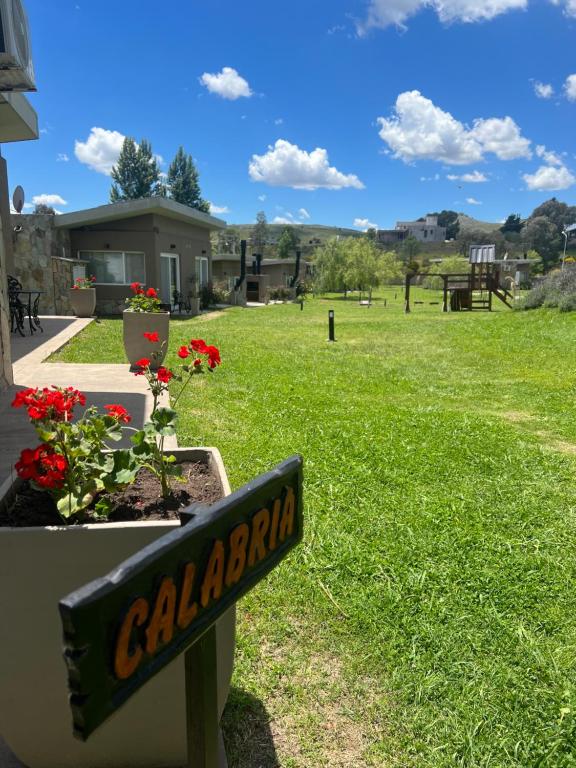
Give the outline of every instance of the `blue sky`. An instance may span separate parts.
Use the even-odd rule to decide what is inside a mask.
[[[196,158],[203,194],[229,223],[253,221],[258,210],[265,210],[267,218],[362,228],[369,223],[382,227],[448,207],[488,221],[500,221],[513,211],[525,215],[551,195],[576,205],[575,119],[576,115],[576,0],[342,0],[277,3],[270,0],[174,0],[166,4],[149,1],[25,0],[30,23],[38,93],[30,95],[42,129],[39,141],[2,146],[9,165],[10,185],[23,184],[28,202],[45,199],[63,213],[108,202],[109,170],[124,136],[148,137],[166,169],[180,144]]]

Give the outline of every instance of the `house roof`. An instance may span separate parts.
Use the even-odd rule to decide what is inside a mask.
[[[147,214],[155,214],[212,230],[226,228],[226,222],[185,205],[176,202],[168,198],[155,197],[124,201],[60,215],[55,217],[55,226],[61,228],[73,228],[131,218]]]
[[[496,245],[471,245],[469,251],[469,264],[493,263],[496,259]]]

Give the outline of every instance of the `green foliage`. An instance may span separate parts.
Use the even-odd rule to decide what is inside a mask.
[[[294,292],[290,289],[283,286],[272,287],[269,291],[269,299],[275,301],[287,301],[292,299]]]
[[[413,235],[409,235],[402,243],[399,249],[399,255],[406,263],[414,260],[421,250],[421,244]]]
[[[400,278],[402,274],[401,264],[394,252],[382,252],[372,239],[362,238],[333,239],[317,249],[314,254],[314,287],[319,292],[352,290],[369,291],[383,283],[388,283]]]
[[[299,240],[295,232],[294,228],[290,226],[286,226],[283,231],[278,241],[277,248],[278,257],[284,259],[289,258],[294,255],[294,253],[298,247]]]
[[[525,309],[535,309],[540,307],[557,308],[564,312],[572,312],[576,307],[576,267],[566,265],[565,269],[557,269],[550,272],[533,287],[524,299],[520,308]]]
[[[429,289],[440,290],[443,286],[443,282],[441,278],[436,276],[442,274],[466,274],[470,272],[470,265],[467,258],[459,256],[451,256],[443,259],[441,264],[432,264],[428,271],[428,275],[423,282],[423,287]]]
[[[202,198],[200,189],[198,172],[191,156],[185,152],[182,146],[180,146],[169,168],[167,176],[167,192],[170,198],[176,202],[209,214],[210,207],[208,202]]]
[[[556,224],[549,217],[543,216],[530,217],[523,228],[522,235],[522,241],[525,247],[536,251],[541,258],[544,266],[544,270],[548,271],[558,259],[562,246],[562,240]]]
[[[264,255],[264,253],[268,238],[268,225],[266,216],[264,212],[261,211],[257,213],[256,219],[256,223],[253,228],[251,234],[251,241],[254,252]]]
[[[500,229],[500,232],[505,233],[519,233],[523,227],[523,223],[521,218],[519,214],[510,214],[503,225]]]
[[[430,214],[438,217],[438,225],[446,228],[446,239],[451,240],[457,238],[460,230],[459,215],[456,211],[448,210],[443,210],[439,213]]]
[[[36,203],[33,212],[34,215],[56,215],[56,211],[53,207],[43,203]]]
[[[118,160],[111,173],[113,184],[110,191],[110,202],[114,202],[152,197],[161,194],[158,164],[152,152],[150,142],[143,138],[138,147],[133,138],[126,136]]]
[[[345,280],[346,258],[345,250],[342,241],[334,237],[315,250],[313,255],[314,269],[314,275],[313,279],[314,289],[320,293],[331,291],[337,292],[345,290],[346,286]]]

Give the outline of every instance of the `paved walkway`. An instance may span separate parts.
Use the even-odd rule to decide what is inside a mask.
[[[57,385],[74,387],[86,394],[88,406],[93,404],[102,408],[105,404],[118,402],[126,407],[132,417],[131,426],[140,427],[151,412],[152,399],[147,390],[145,379],[130,372],[127,364],[103,365],[48,363],[43,362],[89,324],[93,319],[79,319],[68,317],[42,317],[41,322],[45,332],[23,337],[12,334],[11,341],[14,378],[14,386],[0,393],[0,484],[14,477],[14,464],[23,448],[37,444],[37,438],[34,430],[28,421],[25,411],[11,407],[15,392],[24,387]],[[0,736],[0,768],[25,768],[14,756]],[[176,447],[177,443],[174,437],[168,449]]]

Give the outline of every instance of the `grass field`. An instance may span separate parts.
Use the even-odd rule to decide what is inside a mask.
[[[303,545],[239,604],[238,654],[233,691],[225,718],[231,768],[382,766],[429,768],[460,766],[558,768],[576,765],[576,595],[575,590],[576,422],[575,418],[576,316],[553,311],[441,314],[439,306],[418,305],[405,317],[399,292],[367,309],[339,299],[307,301],[303,312],[295,304],[226,312],[171,324],[172,347],[196,336],[221,347],[223,365],[211,379],[195,380],[181,407],[179,443],[218,445],[235,488],[296,451],[304,454],[306,531]],[[120,320],[93,324],[55,358],[63,361],[116,362],[123,360]],[[327,343],[327,309],[336,309],[336,344]],[[416,291],[414,298],[429,301],[436,297]]]

